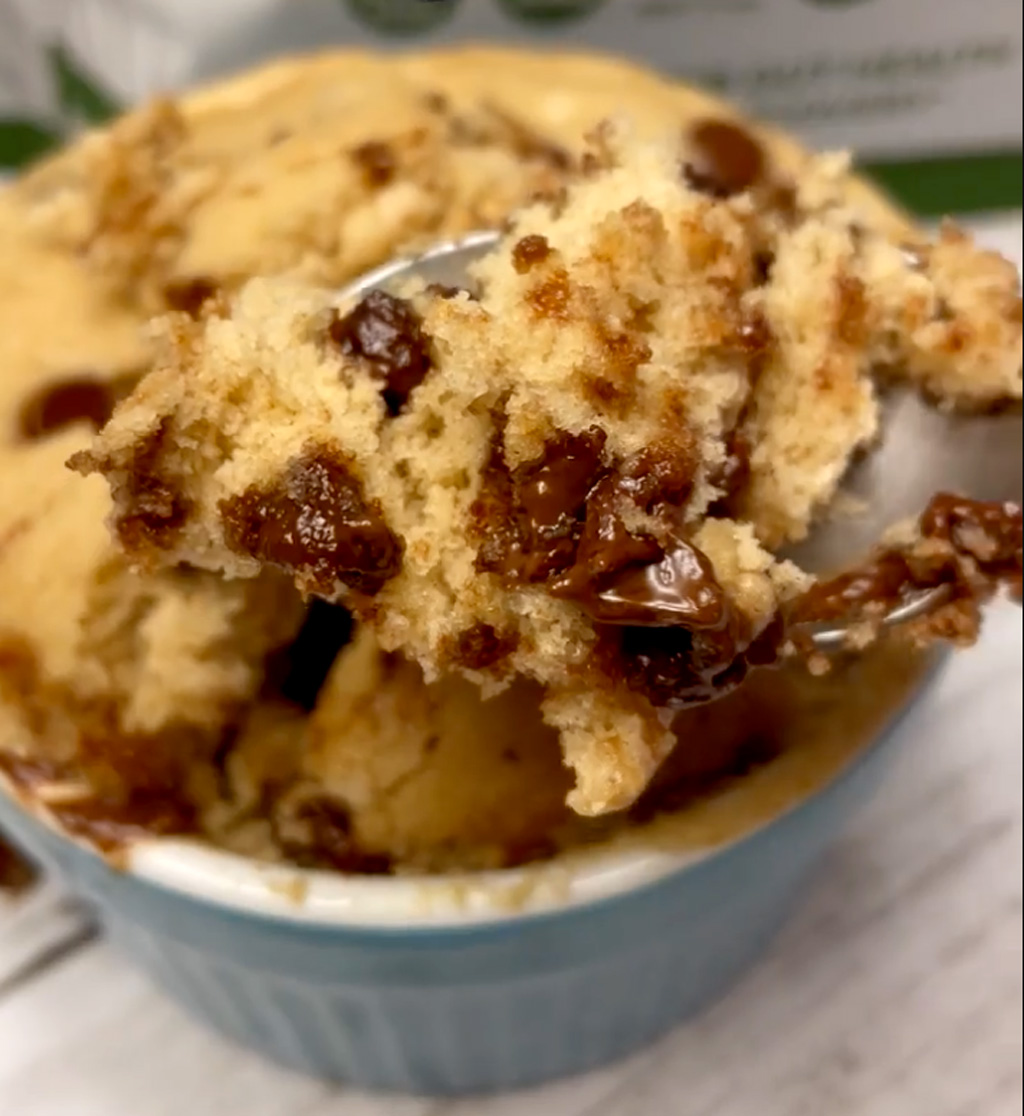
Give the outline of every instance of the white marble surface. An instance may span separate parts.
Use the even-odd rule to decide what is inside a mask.
[[[78,913],[50,886],[14,903],[0,898],[0,1116],[496,1116],[982,1116],[1017,1116],[1022,1104],[1022,626],[1020,610],[1003,604],[993,610],[980,646],[957,657],[930,701],[916,716],[902,755],[886,786],[832,855],[809,901],[758,968],[709,1014],[622,1065],[534,1092],[484,1101],[441,1102],[374,1098],[292,1076],[222,1041],[181,1014],[83,926]],[[1020,261],[1020,214],[978,224],[980,234]]]

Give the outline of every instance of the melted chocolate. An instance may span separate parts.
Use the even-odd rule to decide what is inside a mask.
[[[899,553],[884,553],[869,560],[859,567],[813,586],[803,595],[792,616],[793,623],[816,623],[839,620],[862,613],[872,607],[881,612],[886,612],[899,603],[913,583],[913,576],[905,558]]]
[[[162,791],[132,793],[125,801],[97,798],[52,806],[51,810],[64,829],[73,835],[83,837],[105,851],[112,851],[148,836],[182,835],[197,832],[197,821],[194,808],[178,795]]]
[[[733,123],[723,120],[707,119],[693,125],[687,136],[688,158],[683,169],[684,177],[691,188],[717,198],[726,198],[749,190],[761,181],[766,167],[766,158],[762,146],[748,131]]]
[[[733,610],[708,558],[690,543],[679,538],[668,549],[649,534],[628,529],[622,517],[624,504],[671,522],[691,493],[693,469],[685,454],[672,455],[652,448],[618,469],[603,463],[604,436],[596,428],[581,435],[562,434],[552,440],[539,459],[511,472],[505,467],[497,439],[474,512],[481,541],[476,565],[513,581],[544,582],[551,595],[575,602],[591,616],[601,633],[603,671],[648,695],[658,705],[683,705],[710,699],[738,685],[750,666],[774,663],[782,633],[781,625],[773,624],[755,640]]]
[[[525,581],[542,581],[563,570],[573,561],[581,532],[588,492],[602,472],[601,459],[605,435],[595,428],[580,435],[561,433],[547,446],[542,456],[510,472],[497,445],[485,472],[481,495],[473,508],[478,530],[483,539],[477,558],[477,568]]]
[[[930,502],[918,523],[923,537],[946,545],[933,553],[894,549],[880,551],[860,566],[813,586],[801,599],[790,617],[795,624],[834,622],[851,623],[864,616],[886,614],[915,593],[950,584],[957,595],[973,597],[984,595],[985,588],[972,583],[970,572],[964,569],[963,559],[969,559],[992,588],[1002,583],[1018,594],[1022,573],[1022,512],[1019,504],[1008,502],[985,502],[940,492]]]
[[[361,483],[342,457],[326,449],[314,448],[293,463],[272,487],[255,486],[221,504],[226,543],[236,552],[258,558],[299,576],[305,588],[328,597],[335,594],[339,582],[370,596],[399,571],[401,563],[401,545],[387,525],[378,506],[364,497]]]
[[[364,182],[368,189],[379,189],[389,184],[398,172],[398,163],[393,150],[387,143],[376,141],[369,141],[358,146],[351,151],[351,156],[361,170]]]
[[[684,627],[694,630],[722,630],[728,621],[728,601],[709,561],[698,548],[680,541],[668,554],[645,565],[629,565],[605,581],[601,589],[576,599],[596,622],[631,626]]]
[[[20,436],[26,440],[38,440],[78,422],[89,422],[97,431],[108,421],[117,403],[132,391],[139,379],[138,373],[125,373],[110,379],[103,379],[91,373],[82,373],[45,384],[25,400],[20,411],[18,424]]]
[[[548,258],[551,253],[551,248],[548,241],[543,235],[531,234],[520,239],[513,248],[512,255],[513,267],[518,274],[525,274],[535,266]]]
[[[547,446],[543,457],[516,470],[513,477],[517,500],[529,534],[540,540],[557,538],[570,529],[586,499],[600,465],[600,456],[604,441],[603,433],[593,430],[581,436],[560,435]]]
[[[401,410],[413,389],[420,384],[432,366],[428,338],[422,331],[420,318],[409,302],[379,290],[372,290],[346,316],[335,318],[328,329],[329,337],[345,355],[362,357],[383,381],[383,394],[389,413],[394,416]]]
[[[175,280],[166,285],[163,292],[165,302],[169,309],[187,314],[191,317],[198,318],[205,304],[217,295],[218,287],[212,279],[205,277],[194,277],[196,278]]]
[[[120,740],[109,734],[102,742],[81,741],[81,750],[87,767],[95,766],[88,760],[91,754],[102,757],[109,766],[107,777],[100,781],[112,784],[109,793],[99,790],[91,797],[71,801],[50,803],[47,808],[69,833],[88,840],[104,851],[113,851],[146,836],[193,833],[197,827],[194,806],[183,797],[180,770],[163,770],[159,779],[154,779],[154,772],[141,756],[152,748],[158,750],[161,742],[158,738],[127,738]],[[24,760],[9,754],[0,753],[0,767],[13,784],[29,792],[43,784],[81,778],[81,770],[69,770],[45,760]],[[104,749],[116,749],[117,756],[104,755]],[[117,778],[111,780],[108,772],[113,772]],[[137,776],[140,785],[132,785]],[[126,761],[118,766],[118,758]]]
[[[735,660],[734,647],[727,634],[719,641],[714,634],[699,640],[696,634],[681,628],[643,627],[624,628],[619,649],[622,673],[630,688],[646,695],[655,705],[665,707],[681,707],[702,702],[722,695],[739,684],[743,677],[733,681],[728,672]]]
[[[631,479],[611,474],[602,479],[594,488],[587,502],[585,520],[574,562],[570,568],[550,586],[550,592],[555,596],[576,600],[584,605],[594,598],[596,586],[605,584],[609,576],[624,568],[657,561],[664,551],[651,536],[631,533],[622,521],[618,506],[623,497],[635,496],[639,504],[642,494],[630,492]]]

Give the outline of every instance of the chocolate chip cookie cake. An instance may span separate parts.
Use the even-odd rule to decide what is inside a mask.
[[[874,666],[842,664],[828,681],[768,667],[785,649],[785,619],[806,604],[813,580],[778,552],[805,535],[878,429],[878,392],[890,378],[908,380],[949,406],[1012,405],[1021,395],[1021,306],[1017,271],[949,227],[930,242],[832,156],[817,157],[702,94],[613,60],[477,49],[383,58],[348,53],[277,64],[205,91],[145,106],[34,169],[0,194],[5,371],[0,402],[0,767],[74,831],[111,846],[134,832],[201,831],[244,851],[348,870],[520,863],[638,817],[752,764],[735,712],[792,693],[790,721]],[[466,290],[422,286],[340,300],[336,290],[371,266],[445,238],[488,227],[503,233]],[[947,508],[942,561],[981,590],[1020,574],[1020,509],[964,532]]]

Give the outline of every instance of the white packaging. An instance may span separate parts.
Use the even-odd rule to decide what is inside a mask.
[[[341,43],[394,50],[473,40],[522,43],[537,48],[588,48],[627,54],[653,66],[723,91],[760,115],[783,123],[817,147],[849,147],[868,159],[884,162],[997,155],[1005,201],[1020,205],[1021,91],[1021,0],[410,0],[0,0],[0,118],[40,129],[39,145],[51,134],[157,91],[186,87],[277,54]],[[991,157],[979,173],[995,173]],[[953,167],[965,186],[970,175]]]

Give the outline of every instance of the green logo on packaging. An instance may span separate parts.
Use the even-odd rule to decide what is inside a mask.
[[[0,169],[17,168],[33,161],[59,145],[65,137],[83,127],[101,124],[119,113],[121,107],[80,65],[61,43],[56,43],[46,48],[46,61],[57,110],[44,119],[5,117],[0,120]]]
[[[348,6],[359,19],[379,32],[396,35],[413,35],[429,31],[445,23],[452,16],[462,0],[346,0]]]
[[[558,24],[584,17],[602,5],[606,0],[498,0],[499,5],[512,16],[524,22]]]

